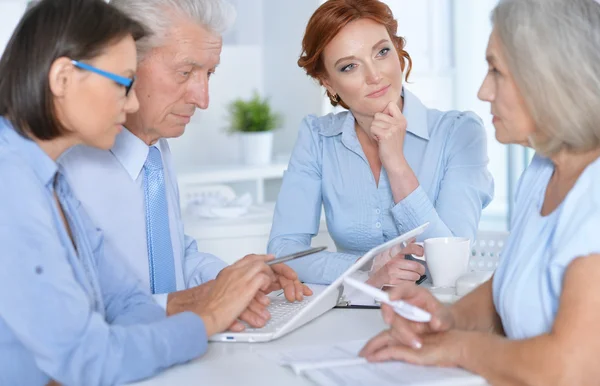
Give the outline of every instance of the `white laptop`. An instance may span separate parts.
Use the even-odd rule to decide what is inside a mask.
[[[213,335],[209,339],[210,341],[229,342],[267,342],[278,338],[296,329],[309,322],[333,308],[338,302],[343,291],[343,279],[352,274],[380,253],[419,235],[425,230],[429,223],[427,223],[372,249],[359,259],[331,284],[327,286],[319,286],[313,287],[314,294],[300,302],[289,303],[283,296],[271,296],[271,303],[268,307],[271,317],[266,326],[259,328],[252,328],[248,327],[242,332],[225,332]]]

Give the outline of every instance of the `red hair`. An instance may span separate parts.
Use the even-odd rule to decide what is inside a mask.
[[[322,55],[325,48],[338,33],[343,28],[351,22],[361,19],[370,19],[384,26],[396,48],[400,61],[402,72],[407,66],[406,80],[412,69],[412,61],[409,54],[404,49],[406,43],[405,39],[396,35],[398,23],[394,18],[390,8],[384,3],[378,0],[328,0],[317,9],[308,22],[302,43],[302,52],[297,64],[304,69],[309,76],[318,80],[321,85],[325,70]],[[337,101],[327,92],[329,98],[333,106],[340,104],[344,107],[349,108],[342,100]]]

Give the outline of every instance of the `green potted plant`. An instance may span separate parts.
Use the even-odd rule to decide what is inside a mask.
[[[282,122],[281,115],[273,111],[267,98],[261,98],[257,91],[249,100],[237,99],[233,101],[228,105],[229,117],[229,123],[227,130],[231,133],[236,133],[240,136],[242,157],[244,163],[252,165],[263,165],[271,163],[273,140],[273,131],[281,126]]]

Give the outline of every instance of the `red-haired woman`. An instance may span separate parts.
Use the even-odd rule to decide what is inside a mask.
[[[367,250],[426,222],[431,224],[419,238],[450,236],[475,237],[481,213],[493,197],[493,180],[487,169],[488,161],[485,132],[481,121],[474,113],[453,111],[444,112],[427,108],[418,98],[403,87],[404,76],[408,77],[412,67],[410,56],[405,50],[405,40],[397,35],[397,23],[388,6],[378,0],[329,0],[318,8],[308,23],[303,41],[299,66],[326,88],[331,104],[344,106],[349,111],[318,117],[310,115],[303,120],[277,202],[268,249],[269,253],[280,255],[306,248],[318,230],[321,208],[325,208],[328,229],[337,247],[337,252],[324,252],[289,263],[305,282],[331,283]],[[405,254],[423,255],[422,248],[414,243],[396,255],[376,259],[370,273],[369,283],[378,287],[407,280],[416,281],[426,271],[421,264],[404,258]]]

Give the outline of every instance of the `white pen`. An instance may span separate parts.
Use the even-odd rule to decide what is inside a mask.
[[[392,307],[397,314],[409,320],[417,322],[429,322],[431,319],[431,314],[425,311],[420,308],[401,300],[391,301],[387,293],[363,282],[357,280],[350,277],[344,278],[344,283],[348,285],[364,292],[375,299]]]

